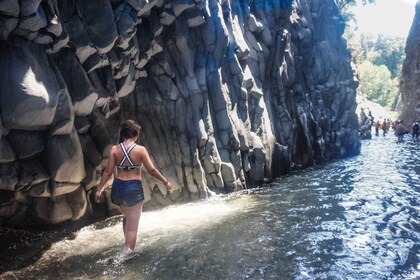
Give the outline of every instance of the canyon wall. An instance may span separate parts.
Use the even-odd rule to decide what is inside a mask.
[[[416,120],[420,120],[420,4],[418,1],[415,8],[416,10],[412,25],[407,39],[405,52],[406,54],[406,58],[403,65],[400,84],[401,100],[399,105],[399,109],[401,112],[401,117],[407,129],[411,128],[411,124]]]
[[[54,224],[93,215],[105,215],[115,213],[107,191],[105,202],[97,205],[90,199],[106,163],[111,145],[116,144],[119,124],[128,118],[137,120],[142,127],[140,143],[147,147],[155,165],[174,185],[169,193],[164,185],[143,171],[146,208],[208,197],[213,193],[224,193],[254,187],[292,170],[359,153],[360,149],[355,97],[357,84],[350,63],[350,54],[342,37],[344,23],[333,0],[256,0],[252,1],[222,0],[55,0],[17,1],[7,0],[0,2],[0,216],[3,223],[21,224],[28,222]]]

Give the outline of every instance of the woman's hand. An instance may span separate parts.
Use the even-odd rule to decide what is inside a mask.
[[[167,188],[169,191],[172,187],[172,184],[168,181],[165,183],[164,184]]]
[[[102,190],[97,189],[95,193],[95,201],[96,203],[100,203],[102,192]]]

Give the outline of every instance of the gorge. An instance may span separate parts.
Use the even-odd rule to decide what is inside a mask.
[[[326,161],[360,153],[357,116],[355,112],[357,80],[350,63],[350,54],[342,37],[344,23],[333,0],[265,0],[245,1],[223,0],[134,0],[60,1],[56,0],[16,1],[0,1],[0,216],[2,223],[11,224],[37,223],[54,224],[71,220],[76,221],[88,215],[110,215],[115,210],[107,193],[105,205],[94,205],[90,197],[106,164],[110,146],[116,142],[119,123],[128,118],[137,120],[142,127],[140,143],[147,147],[157,168],[173,183],[173,190],[168,193],[163,185],[144,172],[144,184],[146,208],[208,197],[212,192],[223,193],[254,187],[297,168],[302,168]]]

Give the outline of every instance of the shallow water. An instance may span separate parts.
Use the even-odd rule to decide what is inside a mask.
[[[166,208],[162,210],[145,212],[142,216],[135,255],[123,260],[120,255],[122,240],[121,217],[114,217],[78,231],[72,240],[66,239],[54,244],[33,267],[18,271],[26,279],[413,279],[420,278],[420,227],[418,194],[420,189],[420,163],[419,154],[420,142],[414,142],[406,135],[406,142],[398,143],[392,135],[363,142],[361,155],[303,171],[277,180],[267,187],[213,198],[205,201]]]

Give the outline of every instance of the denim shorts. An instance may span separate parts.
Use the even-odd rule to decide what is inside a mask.
[[[115,178],[111,190],[111,200],[113,204],[120,205],[125,204],[128,206],[133,206],[139,202],[144,200],[144,194],[141,180],[122,180]]]

